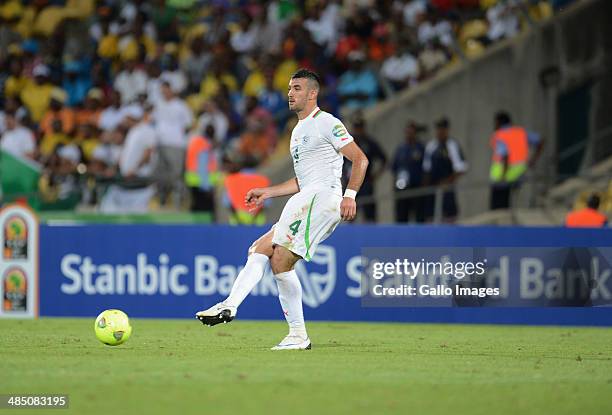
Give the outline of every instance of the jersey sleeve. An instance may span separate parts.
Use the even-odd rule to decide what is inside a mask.
[[[323,120],[320,127],[322,135],[334,148],[337,152],[346,145],[354,141],[354,138],[350,134],[344,124],[338,119],[332,116],[327,119]]]

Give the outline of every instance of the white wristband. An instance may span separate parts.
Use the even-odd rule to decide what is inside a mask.
[[[356,194],[357,196],[357,191],[350,189],[346,188],[348,189],[345,190],[344,197],[352,198],[351,199],[355,200]]]

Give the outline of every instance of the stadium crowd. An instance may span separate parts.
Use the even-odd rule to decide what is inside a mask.
[[[292,73],[302,66],[319,72],[324,83],[319,106],[332,113],[345,116],[367,108],[396,93],[434,76],[441,68],[481,53],[488,45],[517,34],[529,19],[545,19],[568,1],[468,0],[363,0],[259,1],[131,0],[5,0],[0,2],[0,71],[1,105],[0,120],[1,148],[16,157],[34,160],[44,167],[39,189],[44,200],[58,208],[73,208],[77,203],[96,204],[104,211],[143,211],[156,193],[162,205],[187,186],[208,192],[220,183],[218,172],[238,166],[254,167],[266,162],[294,124],[286,102],[287,83]],[[97,184],[105,182],[104,193]]]

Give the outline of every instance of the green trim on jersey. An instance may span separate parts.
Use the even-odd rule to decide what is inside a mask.
[[[319,109],[313,116],[313,118],[315,118],[323,112]]]
[[[307,219],[305,234],[305,239],[306,251],[305,258],[308,262],[311,258],[309,253],[310,245],[309,235],[310,227],[310,221],[312,209],[316,197],[316,193],[312,199],[309,208],[308,212]]]

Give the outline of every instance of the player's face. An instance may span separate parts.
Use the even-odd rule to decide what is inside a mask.
[[[308,80],[303,78],[290,79],[288,90],[288,98],[289,110],[297,112],[302,111],[305,107],[309,97],[310,91]]]

